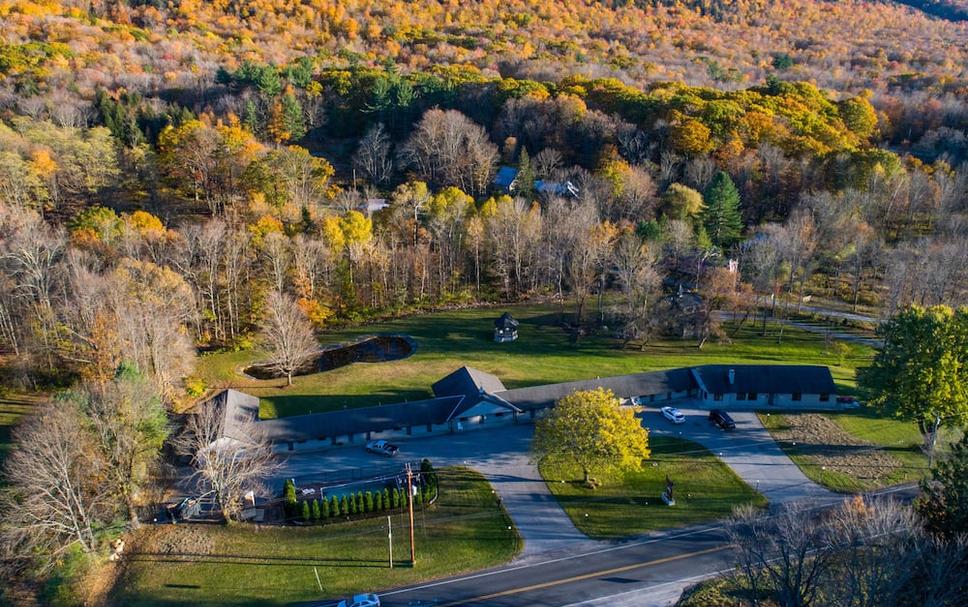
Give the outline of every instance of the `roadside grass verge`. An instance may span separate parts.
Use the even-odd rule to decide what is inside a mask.
[[[512,388],[703,364],[723,363],[742,364],[819,364],[831,366],[835,381],[843,392],[851,390],[854,382],[854,368],[870,359],[872,349],[854,344],[843,364],[829,352],[823,335],[785,326],[781,343],[777,344],[777,327],[770,325],[766,336],[761,335],[761,324],[746,323],[735,332],[736,324],[727,322],[726,329],[733,337],[731,343],[708,343],[699,351],[694,340],[656,340],[644,348],[621,349],[621,341],[606,334],[589,335],[576,343],[560,323],[572,317],[570,306],[563,317],[558,304],[533,304],[492,308],[479,308],[438,312],[324,333],[323,344],[349,342],[367,335],[382,333],[410,335],[417,342],[417,351],[407,359],[377,363],[358,363],[329,371],[294,378],[294,386],[284,387],[285,380],[252,380],[241,375],[238,370],[262,357],[255,351],[216,353],[200,357],[197,374],[211,387],[235,387],[262,398],[261,416],[269,418],[382,404],[430,397],[431,384],[460,366],[469,365],[497,375],[508,388]],[[499,345],[493,341],[493,321],[506,308],[520,321],[518,341]]]
[[[759,418],[781,447],[810,479],[834,491],[849,493],[868,491],[888,486],[921,480],[928,472],[928,460],[922,449],[922,438],[914,423],[893,418],[881,417],[877,412],[864,408],[829,414],[809,413],[760,413]],[[943,431],[937,450],[941,455],[949,443],[960,436],[959,431]]]
[[[728,516],[736,505],[750,503],[765,507],[767,500],[744,482],[730,469],[710,452],[697,443],[672,437],[650,436],[651,458],[643,463],[643,470],[616,474],[611,478],[600,478],[603,484],[596,489],[589,489],[582,485],[580,468],[570,462],[541,461],[539,469],[550,490],[578,529],[590,537],[606,539],[624,537],[656,530],[691,525]],[[673,481],[676,506],[668,506],[659,498],[665,489],[667,476]]]
[[[130,553],[125,555],[125,570],[115,585],[111,605],[154,607],[236,605],[281,605],[299,601],[323,601],[366,591],[374,591],[498,565],[511,559],[521,549],[521,540],[503,509],[498,505],[489,485],[479,474],[464,468],[439,469],[441,496],[436,504],[416,514],[416,568],[410,567],[406,516],[395,515],[392,520],[395,567],[388,569],[386,518],[302,528],[237,525],[161,525],[145,528],[129,544]],[[316,571],[323,591],[317,586]]]

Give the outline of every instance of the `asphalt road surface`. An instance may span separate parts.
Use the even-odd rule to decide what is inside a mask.
[[[607,605],[611,607],[663,607],[674,604],[685,587],[730,569],[730,548],[725,542],[721,525],[715,524],[650,536],[581,553],[512,564],[483,572],[386,591],[379,594],[384,607],[446,607],[469,606],[506,607],[526,605],[537,607],[590,607]],[[916,487],[897,487],[873,494],[910,499],[916,494]],[[326,601],[319,606],[334,604]]]

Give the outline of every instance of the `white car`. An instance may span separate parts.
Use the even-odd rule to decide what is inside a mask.
[[[395,457],[399,451],[399,448],[385,440],[374,440],[367,443],[365,447],[366,451],[388,457]]]
[[[343,600],[338,603],[337,607],[380,607],[381,604],[378,596],[374,594],[358,594],[347,600]]]
[[[667,406],[660,409],[661,412],[664,417],[675,424],[681,424],[685,422],[685,416],[676,408]]]

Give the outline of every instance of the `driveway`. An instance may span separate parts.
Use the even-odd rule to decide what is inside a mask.
[[[708,411],[685,406],[679,407],[686,417],[684,424],[675,425],[663,418],[657,410],[649,408],[644,414],[642,423],[657,435],[678,436],[701,444],[716,455],[750,486],[759,490],[772,504],[804,499],[839,499],[837,495],[810,480],[776,443],[753,412],[729,412],[737,426],[735,430],[723,431],[708,421]]]
[[[529,449],[534,427],[530,424],[500,426],[493,429],[476,430],[458,434],[422,437],[399,442],[401,449],[400,458],[407,461],[428,458],[437,466],[466,466],[476,470],[485,476],[501,499],[524,541],[524,549],[518,560],[527,560],[534,556],[566,551],[571,552],[585,551],[600,545],[577,530],[547,488],[536,467],[529,459]],[[309,479],[336,471],[391,464],[385,459],[365,452],[360,444],[320,452],[290,455],[280,474],[281,478]]]

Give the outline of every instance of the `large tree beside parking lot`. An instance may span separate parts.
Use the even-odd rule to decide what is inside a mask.
[[[532,450],[538,459],[551,458],[575,462],[582,470],[585,484],[589,483],[591,474],[598,471],[639,469],[643,460],[649,458],[648,434],[636,417],[634,408],[621,406],[619,399],[609,390],[598,388],[593,390],[575,392],[559,400],[547,416],[537,423]]]
[[[958,427],[968,423],[968,379],[965,369],[968,364],[968,306],[954,310],[946,305],[924,308],[915,306],[902,311],[881,326],[878,332],[884,337],[884,346],[876,354],[871,366],[858,370],[858,380],[870,404],[892,415],[915,421],[926,440],[929,456],[933,455],[939,429],[942,425]]]

